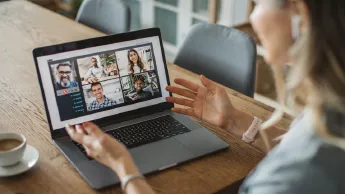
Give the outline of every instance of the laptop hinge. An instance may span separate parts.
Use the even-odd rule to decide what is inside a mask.
[[[154,107],[156,108],[151,107],[151,108],[146,107],[145,110],[139,111],[139,113],[126,115],[127,116],[117,116],[117,118],[115,118],[113,117],[106,120],[103,120],[102,123],[95,121],[95,124],[99,125],[101,128],[107,126],[122,122],[131,120],[142,117],[154,114],[160,112],[167,111],[165,110],[170,110],[173,106],[173,104],[169,103],[164,103],[159,106]],[[52,131],[51,132],[52,139],[57,139],[63,137],[68,136],[67,131],[62,129],[60,129]]]
[[[125,118],[113,120],[105,123],[103,123],[100,125],[98,126],[103,127],[115,124],[121,122],[123,122],[135,119],[146,116],[154,114],[160,112],[166,111],[168,109],[163,108],[158,110],[157,109],[153,111],[147,111],[140,113],[134,115],[128,116]]]

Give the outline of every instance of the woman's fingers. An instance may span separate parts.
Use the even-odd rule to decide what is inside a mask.
[[[76,132],[81,134],[85,134],[85,132],[84,128],[80,125],[75,125]]]
[[[207,88],[213,89],[217,87],[217,85],[212,81],[207,78],[203,75],[201,75],[200,78],[201,83]]]
[[[174,112],[181,114],[182,114],[194,117],[195,116],[194,114],[194,110],[192,109],[176,108],[175,108],[170,109]]]
[[[66,125],[65,127],[67,132],[72,139],[76,137],[74,136],[78,136],[79,139],[79,134],[81,134],[77,132],[75,128],[76,127],[74,127],[71,125]]]
[[[178,78],[174,80],[175,83],[182,86],[187,88],[195,92],[197,92],[200,87],[199,85],[187,80],[179,78]]]
[[[88,146],[83,145],[84,149],[85,149],[86,153],[89,157],[92,157],[92,153],[88,147]]]
[[[191,99],[195,99],[196,95],[197,94],[189,90],[180,88],[173,86],[168,86],[167,85],[166,90],[169,92],[177,94],[181,96],[183,96]]]
[[[166,97],[166,101],[169,102],[174,103],[185,106],[193,108],[194,106],[194,101],[182,98],[172,97]]]
[[[82,124],[82,126],[89,135],[96,136],[98,137],[102,135],[103,133],[103,131],[96,125],[90,122],[86,122]]]
[[[106,150],[111,151],[115,149],[118,151],[123,148],[119,147],[120,146],[124,146],[124,145],[114,138],[113,138],[106,134],[105,134],[101,136],[99,140],[100,145]]]
[[[89,145],[91,144],[93,140],[92,137],[89,136],[84,133],[77,132],[77,131],[74,127],[70,125],[66,125],[66,129],[68,133],[72,140],[80,144],[85,145]]]

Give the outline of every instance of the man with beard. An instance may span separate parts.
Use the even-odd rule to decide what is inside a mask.
[[[135,100],[146,98],[150,98],[152,97],[152,93],[145,88],[144,89],[145,78],[141,75],[136,75],[133,77],[134,87],[135,89],[130,92],[129,93],[128,97],[132,100],[134,101]]]
[[[71,69],[71,65],[68,63],[60,63],[62,64],[58,64],[56,68],[57,70],[56,74],[57,80],[55,84],[56,90],[66,89],[76,87],[78,87],[78,83],[75,81],[73,81],[73,77]]]
[[[93,66],[90,68],[86,74],[86,80],[88,83],[92,83],[99,82],[98,78],[106,77],[106,76],[108,72],[100,65],[98,65],[98,62],[96,58],[94,57],[92,57],[91,60]]]
[[[92,94],[96,99],[89,105],[88,110],[91,111],[107,107],[116,105],[117,104],[116,101],[113,100],[106,97],[104,94],[103,88],[101,83],[100,82],[96,82],[91,84],[91,90]]]

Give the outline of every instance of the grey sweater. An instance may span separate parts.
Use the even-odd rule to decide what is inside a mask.
[[[273,149],[257,167],[245,181],[240,190],[240,194],[304,194],[308,193],[315,194],[345,194],[345,151],[339,148],[323,142],[319,136],[315,134],[311,125],[311,116],[310,112],[306,111],[302,119],[292,126],[289,131],[280,144]],[[344,137],[345,127],[345,115],[331,111],[327,111],[327,116],[326,120],[328,128],[335,134]]]

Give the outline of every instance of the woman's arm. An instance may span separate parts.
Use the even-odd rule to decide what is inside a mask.
[[[78,125],[74,126],[67,125],[66,129],[71,138],[76,142],[80,143],[85,149],[88,156],[95,159],[106,166],[110,168],[117,174],[121,181],[128,175],[140,175],[139,171],[135,165],[131,156],[126,147],[115,139],[110,136],[106,134],[96,125],[92,123],[83,123],[82,125]],[[125,188],[125,193],[142,194],[153,194],[154,192],[148,184],[145,179],[138,178],[129,181]]]
[[[232,133],[236,136],[241,139],[244,132],[245,133],[253,121],[254,118],[236,109],[232,104],[228,95],[223,87],[221,87],[216,83],[208,79],[204,76],[200,76],[201,85],[192,82],[184,79],[175,79],[176,84],[183,87],[171,86],[166,87],[167,91],[178,95],[185,98],[175,97],[168,97],[165,99],[169,102],[184,106],[185,107],[178,107],[171,109],[175,112],[197,118],[222,128]],[[273,127],[267,131],[269,139],[274,139],[287,131]],[[252,144],[259,149],[263,151],[267,151],[266,147],[261,136],[258,135]],[[274,142],[276,145],[278,142]]]
[[[224,128],[226,130],[233,134],[237,137],[241,139],[243,134],[247,131],[251,124],[254,119],[255,118],[245,113],[238,110],[236,112],[235,110],[231,116],[229,124]],[[268,129],[267,128],[266,132],[269,142],[270,140],[270,145],[273,147],[279,143],[279,141],[275,141],[274,139],[286,133],[288,131],[276,127],[272,127]],[[253,146],[264,152],[268,152],[269,151],[266,147],[264,142],[262,136],[258,133],[253,143],[251,143]]]
[[[111,166],[111,169],[115,172],[116,172],[120,179],[121,181],[127,175],[139,175],[140,173],[136,166],[135,165],[130,155],[120,160],[114,161]],[[151,194],[155,193],[146,181],[145,179],[137,178],[139,179],[134,179],[128,182],[125,188],[126,193],[137,194]]]

